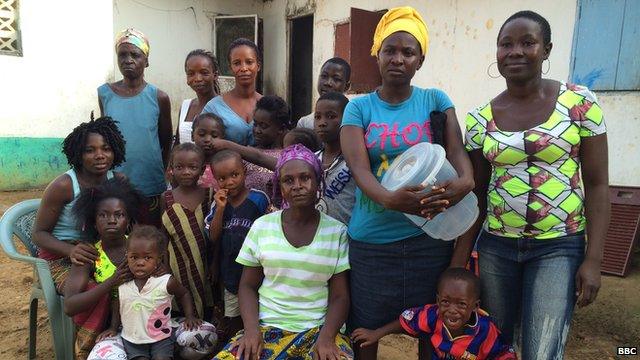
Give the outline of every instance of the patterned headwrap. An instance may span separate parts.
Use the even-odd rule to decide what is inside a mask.
[[[396,32],[403,31],[411,34],[416,38],[421,47],[422,55],[426,55],[428,51],[429,40],[428,29],[422,17],[413,7],[405,6],[390,9],[380,20],[377,26],[374,34],[373,43],[371,50],[371,55],[376,57],[381,47],[382,43],[387,37]]]
[[[115,46],[116,52],[120,44],[128,43],[138,47],[148,58],[150,49],[149,42],[147,38],[143,33],[136,29],[132,28],[128,28],[118,33],[116,37]]]
[[[301,144],[294,144],[282,150],[278,158],[272,180],[273,188],[274,198],[282,198],[282,208],[285,209],[290,206],[282,196],[280,188],[280,170],[284,164],[292,160],[301,160],[309,164],[312,168],[316,176],[316,180],[318,181],[320,193],[324,191],[325,186],[321,161],[316,154]]]

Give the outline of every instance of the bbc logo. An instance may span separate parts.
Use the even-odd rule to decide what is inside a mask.
[[[638,348],[636,347],[617,347],[617,355],[638,355]]]

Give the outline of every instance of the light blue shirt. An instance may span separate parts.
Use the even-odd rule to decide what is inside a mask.
[[[72,209],[79,196],[81,191],[77,175],[74,169],[71,169],[64,173],[69,176],[72,183],[73,195],[73,199],[63,207],[56,224],[51,234],[60,241],[79,241],[88,240],[88,236],[87,232],[82,230]],[[109,170],[107,173],[107,179],[111,179],[114,175],[113,171]]]
[[[382,100],[376,92],[351,100],[346,107],[341,126],[356,126],[365,130],[365,142],[372,171],[377,180],[381,181],[385,171],[395,158],[413,145],[422,142],[431,142],[432,138],[429,115],[433,111],[445,111],[454,105],[445,93],[438,89],[424,89],[412,86],[412,93],[408,99],[398,104],[391,104]],[[361,242],[382,244],[401,240],[422,234],[424,232],[400,212],[386,209],[372,201],[357,187],[354,207],[348,227],[350,237]]]
[[[238,115],[223,99],[224,98],[220,95],[210,100],[203,109],[202,113],[212,113],[220,117],[223,121],[225,128],[225,139],[229,140],[241,145],[253,145],[253,120],[249,123],[243,118]]]
[[[166,184],[164,174],[164,168],[158,130],[158,122],[160,111],[157,96],[157,88],[149,83],[139,94],[131,97],[123,97],[115,93],[108,84],[104,84],[98,88],[99,98],[103,107],[103,115],[113,117],[126,142],[126,161],[114,170],[124,173],[134,187],[148,197],[160,194],[166,190]]]

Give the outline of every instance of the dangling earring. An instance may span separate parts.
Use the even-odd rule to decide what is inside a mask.
[[[542,71],[542,74],[546,75],[546,73],[547,75],[550,69],[550,60],[548,58],[543,61],[544,64],[544,61],[547,61],[547,66],[548,64],[546,71]]]
[[[495,79],[501,77],[501,75],[493,76],[490,71],[492,66],[495,64],[497,68],[497,61],[492,62],[494,63],[490,63],[488,67],[486,72],[489,77]]]

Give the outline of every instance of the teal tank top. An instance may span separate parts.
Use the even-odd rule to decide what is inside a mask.
[[[115,170],[124,173],[134,187],[148,197],[160,194],[166,189],[162,156],[158,131],[158,120],[160,112],[157,96],[158,88],[148,83],[139,94],[131,97],[123,97],[115,93],[108,84],[104,84],[98,88],[98,95],[103,107],[103,115],[112,117],[116,122],[126,142],[126,161]]]
[[[73,199],[63,207],[62,211],[54,228],[52,231],[53,236],[62,241],[81,241],[88,240],[86,232],[81,230],[79,225],[72,211],[73,206],[80,194],[80,187],[77,175],[74,169],[71,169],[64,173],[71,177],[73,192]],[[114,176],[112,171],[107,171],[107,179],[111,179]]]

